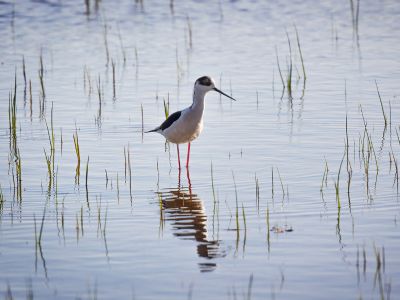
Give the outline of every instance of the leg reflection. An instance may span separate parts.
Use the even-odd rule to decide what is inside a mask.
[[[174,236],[184,240],[196,241],[197,245],[197,253],[199,257],[205,258],[211,260],[216,258],[225,256],[225,252],[221,250],[219,241],[210,239],[208,238],[207,225],[207,216],[205,210],[203,201],[199,198],[197,194],[193,193],[190,177],[189,168],[187,168],[188,187],[181,186],[180,173],[178,179],[178,188],[166,189],[159,193],[162,201],[162,207],[165,219],[165,221],[171,224]],[[200,270],[203,272],[212,271],[216,268],[216,263],[212,262],[205,263],[199,263]]]

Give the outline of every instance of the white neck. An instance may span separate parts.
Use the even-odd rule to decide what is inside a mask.
[[[198,90],[195,89],[193,95],[193,102],[191,108],[194,110],[204,110],[204,101],[206,92]]]

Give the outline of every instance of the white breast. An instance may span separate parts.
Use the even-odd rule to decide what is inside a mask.
[[[191,142],[199,136],[202,131],[203,127],[203,120],[202,116],[203,114],[203,110],[197,110],[190,107],[182,111],[180,118],[176,121],[169,127],[162,132],[162,135],[169,141],[173,143],[179,144]]]

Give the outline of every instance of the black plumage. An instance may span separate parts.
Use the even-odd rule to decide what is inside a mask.
[[[202,76],[204,77],[199,77],[201,78],[197,79],[197,83],[198,81],[201,85],[206,86],[211,86],[212,82],[210,77],[206,76]]]
[[[171,126],[174,122],[178,120],[181,115],[182,112],[181,111],[177,111],[172,114],[158,127],[152,130],[148,131],[149,132],[155,132],[161,129],[163,131]]]

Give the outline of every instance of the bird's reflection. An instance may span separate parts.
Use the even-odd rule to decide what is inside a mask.
[[[207,218],[203,202],[198,196],[192,192],[189,170],[187,171],[188,187],[181,186],[180,175],[180,171],[178,179],[178,187],[159,192],[162,208],[163,219],[172,226],[174,236],[184,240],[189,240],[196,241],[197,245],[197,254],[201,257],[211,260],[215,258],[225,256],[224,252],[220,250],[219,240],[209,239],[207,229]],[[213,271],[217,265],[213,262],[199,263],[200,271],[205,272]]]

